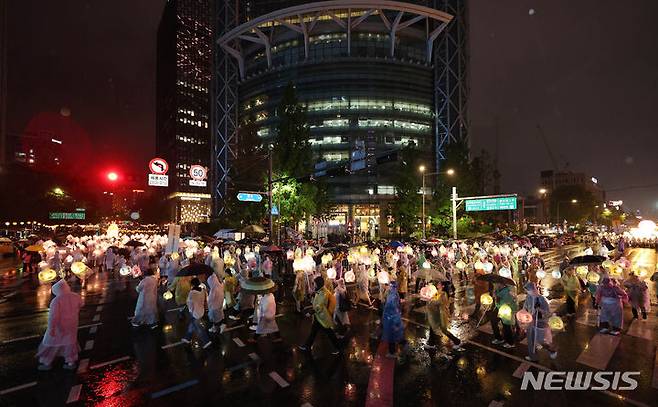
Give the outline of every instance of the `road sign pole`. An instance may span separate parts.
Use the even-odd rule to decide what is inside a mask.
[[[269,161],[268,180],[268,202],[269,208],[268,206],[269,212],[269,230],[270,244],[272,244],[274,239],[273,232],[273,223],[272,190],[272,179],[273,163],[272,150],[273,149],[269,148],[268,161]]]
[[[452,187],[452,217],[453,235],[453,239],[457,239],[457,199],[458,199],[456,187]]]

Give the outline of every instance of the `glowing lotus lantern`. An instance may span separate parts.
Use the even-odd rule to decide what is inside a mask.
[[[540,252],[538,248],[534,247],[533,247],[530,252],[534,255],[538,255]]]
[[[610,268],[614,266],[614,263],[610,260],[608,259],[603,262],[602,265],[605,268]]]
[[[423,287],[420,291],[420,297],[425,300],[430,300],[435,296],[438,291],[436,287],[432,284],[430,283]]]
[[[476,241],[473,245],[473,246],[474,249],[478,249],[479,247],[479,245]]]
[[[552,331],[562,331],[564,328],[564,323],[562,319],[558,316],[553,316],[549,317],[548,323]]]
[[[480,300],[481,304],[485,306],[489,306],[493,304],[493,299],[491,295],[487,293],[485,293],[481,295]]]
[[[260,246],[256,245],[254,248],[254,252],[257,253],[261,252],[260,251]]]
[[[127,276],[131,274],[131,268],[128,266],[125,265],[120,268],[119,272],[121,276]]]
[[[379,250],[381,249],[377,248],[375,250],[374,248],[373,254],[378,255],[382,252]]]
[[[44,269],[48,267],[49,265],[46,261],[42,261],[38,263],[39,270],[40,269]]]
[[[389,284],[390,280],[388,272],[384,271],[382,271],[377,274],[377,277],[379,284]]]
[[[361,248],[360,246],[359,253],[364,256],[367,255],[368,255],[368,251],[367,247],[363,246]]]
[[[111,223],[108,227],[106,232],[106,236],[109,238],[118,238],[119,236],[119,228],[117,224],[115,223]]]
[[[374,268],[370,268],[368,271],[368,275],[370,279],[374,279],[376,277],[376,273]]]
[[[379,264],[379,256],[375,255],[373,255],[369,258],[371,259],[371,264]]]
[[[362,258],[362,263],[367,266],[370,266],[372,264],[371,257],[367,256]]]
[[[290,250],[289,249],[286,253],[286,256],[287,260],[293,260],[294,258],[294,251]]]
[[[437,257],[438,255],[438,253],[436,249],[432,249],[431,254],[433,257]]]
[[[167,301],[172,299],[173,297],[173,295],[171,291],[167,291],[163,293],[163,299]]]
[[[82,262],[73,262],[71,265],[71,270],[76,276],[81,277],[83,276],[87,269],[87,266]]]
[[[425,269],[431,269],[431,265],[429,261],[425,261],[424,263],[423,261],[422,268]]]
[[[544,270],[542,269],[540,269],[536,271],[536,277],[541,280],[541,279],[545,278],[546,274]]]
[[[171,256],[172,260],[178,260],[180,257],[178,253],[179,252],[173,252],[175,253],[171,253]]]
[[[102,251],[100,249],[96,249],[93,251],[93,255],[96,257],[100,257],[102,255]]]
[[[474,267],[475,270],[484,270],[483,266],[484,267],[482,262],[478,260],[478,261],[475,262]]]
[[[636,274],[641,278],[646,278],[648,273],[647,274],[647,270],[643,268],[639,270],[639,274],[637,271]]]
[[[344,275],[345,282],[348,283],[353,283],[355,280],[355,274],[352,270],[348,270]]]
[[[455,265],[457,269],[461,270],[465,269],[466,265],[466,263],[461,260],[457,261],[456,265]]]
[[[512,321],[513,315],[512,309],[508,304],[504,304],[502,305],[501,305],[498,311],[498,317],[503,321],[508,322],[508,323]]]
[[[516,313],[516,318],[520,326],[524,329],[532,323],[533,319],[532,315],[527,311],[524,308]]]
[[[511,270],[505,267],[502,267],[499,271],[499,275],[506,278],[511,278]]]
[[[404,247],[402,246],[398,246],[396,250],[399,253],[404,252]]]
[[[593,272],[589,272],[587,275],[587,281],[593,284],[597,284],[598,283],[600,279],[600,275],[597,273]]]
[[[589,247],[584,250],[584,255],[593,255],[593,250]]]
[[[483,268],[486,273],[491,273],[494,267],[494,266],[492,263],[488,262],[484,263],[483,264]]]
[[[331,267],[328,269],[327,270],[327,277],[332,280],[336,278],[336,272],[335,268]]]
[[[552,272],[552,277],[555,279],[560,279],[562,275],[559,269],[557,269]]]
[[[576,269],[576,273],[582,276],[586,276],[588,272],[588,267],[586,266],[578,266]]]
[[[314,252],[312,248],[308,248],[305,253],[307,257],[308,256],[313,256],[314,254]]]
[[[295,249],[294,257],[297,258],[301,258],[302,256],[302,252],[301,247],[300,249],[299,247]]]
[[[194,256],[195,252],[194,248],[188,247],[185,249],[185,254],[186,258],[192,258]]]
[[[206,255],[210,253],[211,252],[211,248],[209,246],[205,246],[203,250],[204,254],[206,254]],[[149,248],[149,253],[150,253],[152,249],[155,254],[155,249],[151,248],[150,250]]]
[[[610,274],[617,276],[619,276],[622,274],[623,268],[619,266],[613,266],[610,270]]]
[[[354,255],[350,254],[349,253],[347,257],[348,263],[353,264],[356,262],[356,259]]]
[[[252,250],[251,249],[249,246],[246,246],[245,249],[245,253],[251,253]]]
[[[141,270],[138,265],[134,265],[132,268],[132,274],[134,278],[135,278],[139,277],[142,273],[141,274]]]
[[[55,270],[49,268],[45,268],[38,273],[38,278],[41,283],[49,283],[53,281],[57,276],[57,274]]]
[[[406,246],[404,252],[409,255],[412,255],[413,253],[413,248],[410,246]]]
[[[235,252],[239,257],[242,253],[242,250],[239,248],[237,248]]]

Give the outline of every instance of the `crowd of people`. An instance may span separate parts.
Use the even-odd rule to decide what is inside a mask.
[[[303,240],[286,249],[251,242],[206,244],[193,240],[180,240],[173,243],[165,236],[151,235],[118,236],[99,235],[79,237],[68,236],[61,246],[50,241],[40,242],[39,272],[53,270],[58,278],[43,283],[51,284],[54,297],[50,309],[48,329],[38,352],[41,370],[49,370],[55,357],[64,356],[66,369],[74,367],[77,360],[77,316],[82,302],[71,286],[84,283],[91,273],[111,273],[118,279],[139,279],[136,289],[138,296],[131,322],[134,328],[157,329],[166,302],[174,302],[180,309],[178,318],[187,320],[187,329],[181,341],[189,344],[196,340],[201,348],[209,348],[229,324],[246,323],[252,332],[250,343],[263,336],[282,341],[276,319],[277,307],[288,300],[295,301],[291,311],[312,319],[308,337],[298,348],[311,352],[318,333],[323,333],[332,344],[334,354],[341,353],[352,330],[350,314],[360,304],[379,313],[380,322],[373,336],[389,344],[387,357],[395,358],[400,350],[407,347],[403,317],[405,306],[412,308],[424,305],[430,333],[425,349],[431,350],[441,346],[444,335],[450,345],[440,356],[447,359],[462,351],[462,340],[449,330],[454,319],[491,324],[494,346],[514,348],[525,334],[528,339],[528,360],[537,360],[537,349],[546,349],[552,359],[558,355],[550,332],[563,329],[562,320],[575,316],[586,291],[591,294],[592,307],[598,311],[601,332],[618,335],[623,325],[623,305],[630,301],[634,318],[646,319],[650,304],[647,280],[658,280],[655,270],[634,270],[619,248],[605,238],[594,240],[583,254],[603,258],[580,265],[567,257],[548,274],[564,288],[566,309],[557,316],[545,296],[546,266],[538,249],[527,241],[426,242],[411,244],[396,242],[367,243],[352,247],[344,245],[311,245]],[[256,292],[247,288],[250,281],[271,281],[269,288]],[[463,314],[454,312],[471,306],[472,312]],[[467,295],[456,298],[457,287]],[[623,238],[614,243],[624,246]]]

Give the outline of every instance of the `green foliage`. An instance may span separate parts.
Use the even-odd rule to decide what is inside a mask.
[[[277,110],[279,120],[273,145],[274,163],[274,169],[276,173],[284,173],[296,177],[300,177],[306,175],[310,172],[312,165],[312,152],[310,142],[309,144],[310,132],[305,107],[299,103],[293,84],[289,83],[284,91],[282,98]]]
[[[595,208],[598,203],[593,194],[584,187],[579,185],[567,185],[556,188],[550,195],[550,204],[551,214],[554,214],[556,221],[558,212],[558,203],[559,205],[559,221],[561,222],[565,219],[570,222],[580,222],[592,218]],[[571,203],[575,199],[577,203]]]
[[[391,206],[391,214],[394,220],[393,226],[399,227],[402,235],[406,236],[411,234],[420,228],[419,221],[421,217],[422,205],[422,194],[418,193],[422,185],[422,179],[421,174],[418,169],[421,163],[419,157],[417,149],[412,146],[405,146],[400,151],[400,158],[394,180],[394,184],[396,191],[396,196]],[[425,199],[430,199],[427,195]]]

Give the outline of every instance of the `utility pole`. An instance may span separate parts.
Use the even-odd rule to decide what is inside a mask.
[[[426,238],[426,225],[425,204],[425,174],[423,171],[422,176],[422,237],[424,241]]]
[[[455,188],[453,185],[452,190],[452,217],[453,235],[453,239],[457,239],[457,199],[458,199],[456,186]]]
[[[269,221],[269,228],[270,244],[272,244],[274,239],[273,230],[273,216],[272,212],[273,192],[272,182],[273,162],[272,150],[271,146],[268,150],[268,199]]]

